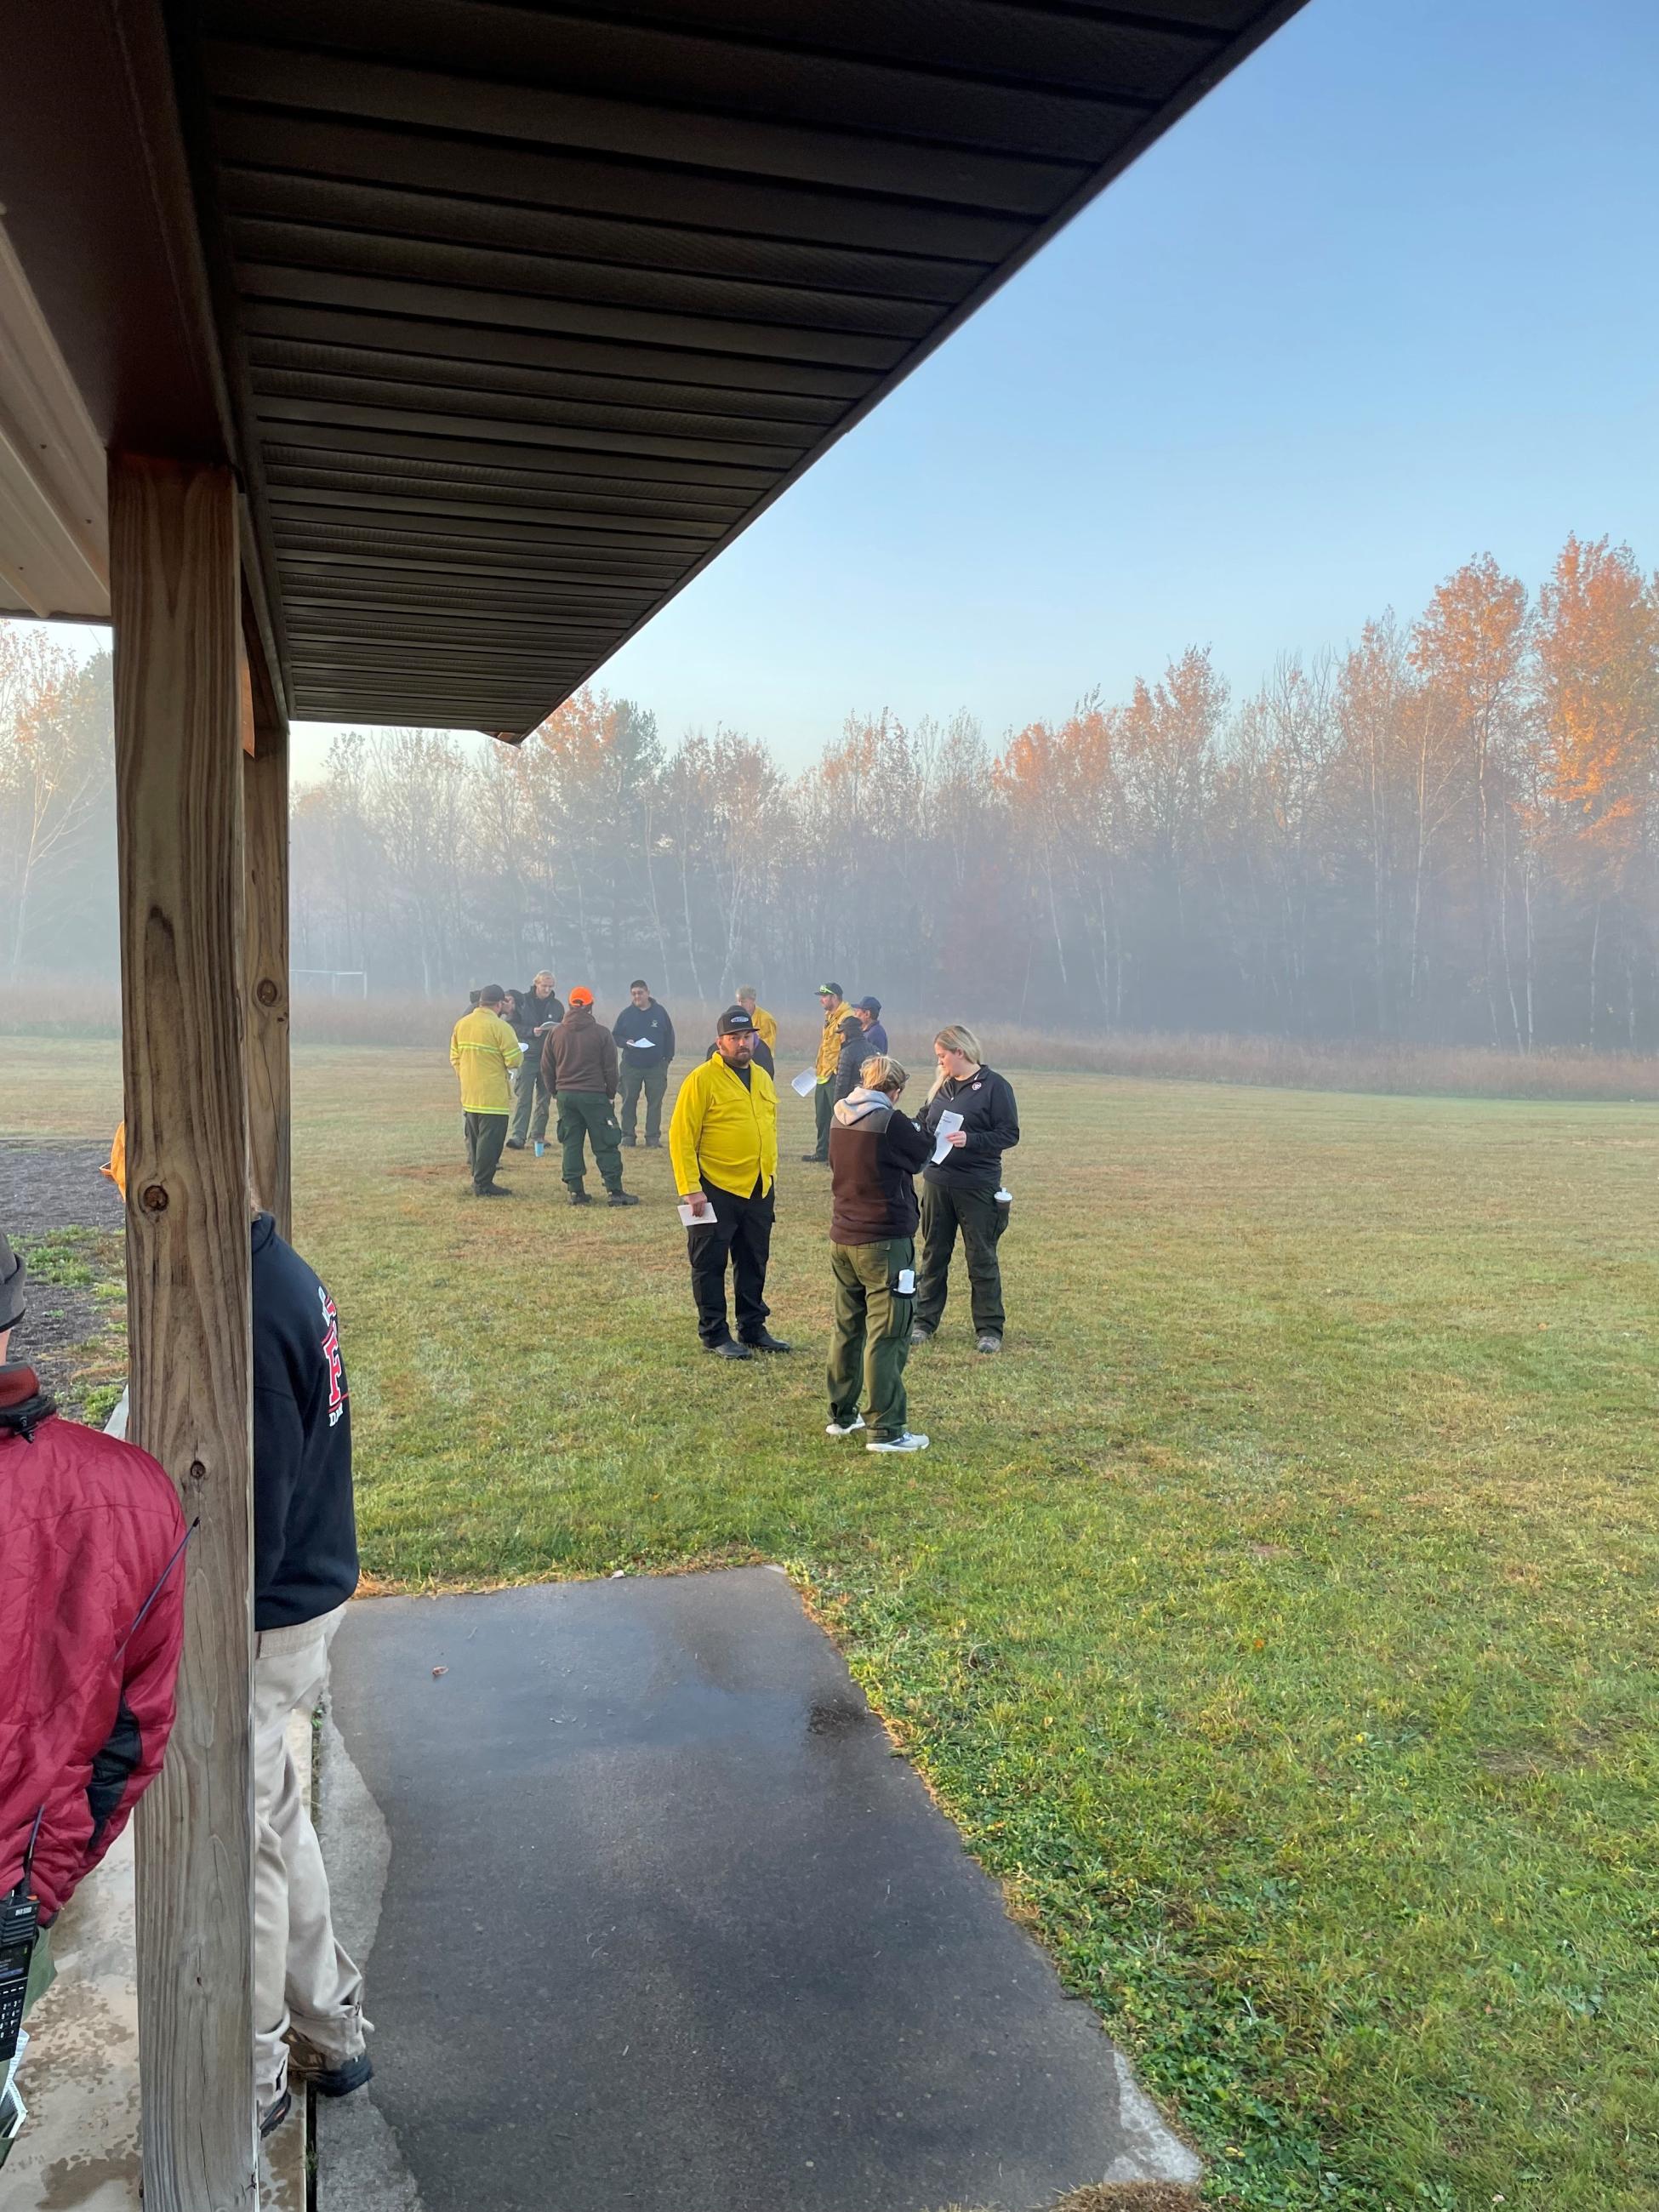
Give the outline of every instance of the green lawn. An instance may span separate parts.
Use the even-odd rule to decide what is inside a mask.
[[[517,1166],[511,1206],[466,1197],[449,1071],[440,1060],[392,1050],[302,1054],[297,1071],[297,1238],[337,1296],[354,1390],[364,1563],[381,1582],[423,1587],[766,1557],[786,1563],[847,1646],[858,1674],[988,1865],[1212,2163],[1218,2204],[1652,2212],[1659,2198],[1655,1572],[1658,1119],[1650,1107],[1415,1100],[1025,1076],[1006,1261],[1011,1337],[1000,1361],[974,1355],[961,1304],[910,1368],[913,1419],[935,1439],[925,1458],[896,1464],[824,1439],[820,1351],[828,1310],[823,1173],[796,1164],[809,1115],[787,1097],[772,1324],[800,1347],[795,1359],[729,1369],[697,1352],[665,1155],[629,1155],[639,1211],[569,1212],[552,1164]],[[1,1048],[0,1124],[105,1134],[115,1107],[112,1048],[12,1042]]]

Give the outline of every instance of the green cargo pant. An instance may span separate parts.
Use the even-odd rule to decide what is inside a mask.
[[[463,1114],[464,1133],[469,1167],[475,1192],[481,1193],[491,1186],[499,1163],[509,1126],[507,1114],[468,1112]]]
[[[967,1259],[973,1324],[976,1334],[1004,1335],[1006,1322],[997,1246],[1007,1218],[1007,1207],[999,1204],[992,1188],[940,1185],[924,1178],[921,1196],[921,1252],[915,1321],[931,1333],[937,1329],[946,1304],[949,1269],[960,1227]]]
[[[661,1143],[661,1115],[668,1075],[665,1065],[645,1069],[624,1066],[622,1071],[621,1121],[623,1141],[631,1146],[636,1141],[639,1099],[642,1090],[647,1106],[645,1142],[651,1146]]]
[[[595,1165],[607,1189],[614,1193],[622,1188],[622,1167],[619,1151],[620,1134],[611,1098],[604,1094],[560,1091],[557,1095],[557,1133],[562,1146],[562,1178],[573,1191],[582,1188],[586,1163],[583,1140],[591,1139]]]
[[[865,1415],[872,1440],[892,1440],[907,1432],[908,1405],[904,1381],[915,1300],[896,1288],[900,1271],[914,1267],[915,1248],[912,1239],[898,1238],[853,1245],[830,1243],[835,1288],[834,1316],[829,1354],[828,1384],[831,1420],[844,1427],[856,1415],[862,1382]]]
[[[827,1163],[829,1138],[833,1118],[835,1101],[835,1085],[833,1079],[819,1079],[814,1093],[816,1140],[814,1157],[817,1161]]]

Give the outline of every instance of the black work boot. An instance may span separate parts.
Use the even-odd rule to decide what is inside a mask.
[[[610,1192],[609,1203],[612,1207],[636,1206],[641,1202],[637,1195],[630,1194],[621,1188]]]
[[[593,1201],[580,1184],[568,1186],[568,1201],[573,1206],[586,1206],[590,1204]]]
[[[730,1360],[748,1360],[754,1356],[751,1346],[727,1338],[715,1344],[704,1347],[720,1357]]]

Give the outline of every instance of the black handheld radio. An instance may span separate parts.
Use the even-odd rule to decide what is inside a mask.
[[[8,2065],[16,2052],[34,1949],[40,1933],[39,1900],[29,1890],[34,1851],[45,1812],[44,1804],[36,1814],[25,1855],[21,1874],[13,1891],[0,1899],[0,2069]]]
[[[21,1884],[0,1902],[0,2069],[15,2056],[21,2025],[33,1956],[40,1929],[38,1900]]]

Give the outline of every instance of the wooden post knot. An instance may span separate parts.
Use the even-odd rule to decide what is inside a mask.
[[[149,1214],[158,1215],[166,1211],[169,1203],[168,1194],[164,1187],[156,1182],[146,1187],[141,1194],[141,1206]]]
[[[281,988],[276,981],[269,977],[263,977],[256,987],[255,995],[259,1004],[268,1009],[278,1005],[281,996]]]
[[[191,1462],[188,1471],[188,1480],[194,1484],[198,1484],[205,1480],[207,1473],[205,1464],[198,1458]]]

